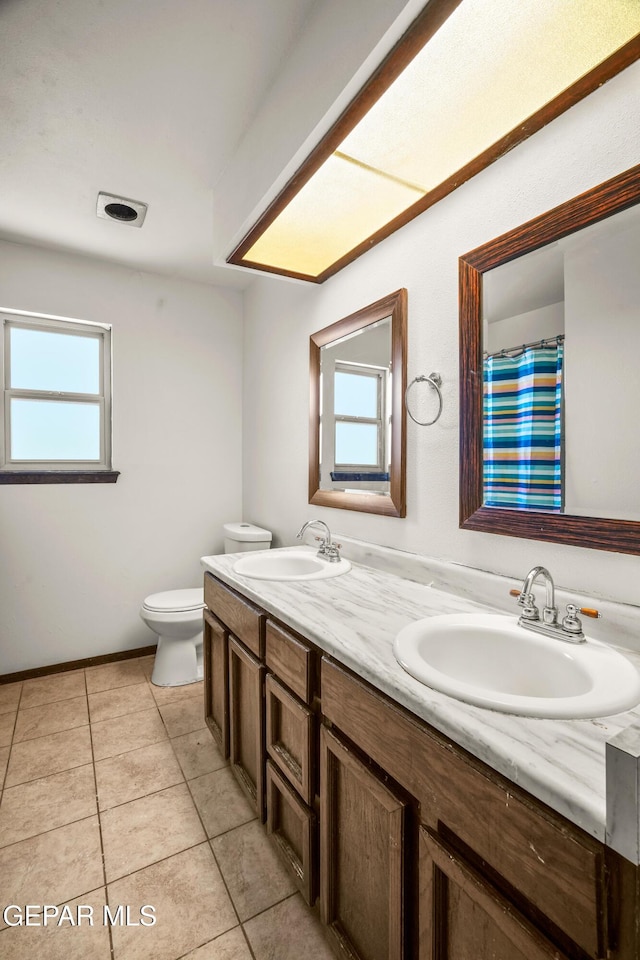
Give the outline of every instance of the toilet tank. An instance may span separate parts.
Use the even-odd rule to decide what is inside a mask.
[[[272,533],[251,523],[241,522],[223,524],[224,538],[224,554],[269,549],[271,545]]]

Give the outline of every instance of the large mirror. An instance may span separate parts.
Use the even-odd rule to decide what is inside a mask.
[[[460,524],[463,528],[634,554],[640,554],[640,431],[637,426],[640,401],[640,165],[460,258],[461,410],[461,455]]]
[[[406,335],[407,291],[402,289],[313,334],[310,339],[310,410],[309,503],[400,517],[405,517],[405,439],[406,417],[403,400],[406,387]]]

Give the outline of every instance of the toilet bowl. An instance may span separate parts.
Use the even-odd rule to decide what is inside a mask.
[[[203,677],[202,655],[204,598],[202,588],[172,590],[154,594],[145,599],[140,612],[140,617],[159,638],[151,680],[155,684],[161,686],[177,686],[196,682]]]

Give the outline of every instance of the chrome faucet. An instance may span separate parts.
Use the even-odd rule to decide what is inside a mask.
[[[317,538],[322,540],[317,553],[317,556],[330,562],[339,562],[341,558],[339,552],[339,545],[334,543],[331,538],[331,534],[328,526],[323,520],[311,520],[303,524],[296,536],[296,539],[301,539],[305,531],[310,527],[317,527],[324,528],[325,534],[324,538]]]
[[[538,577],[544,577],[546,594],[545,606],[543,610],[542,623],[548,625],[556,625],[558,612],[555,603],[555,593],[553,580],[548,570],[541,566],[536,566],[526,575],[518,600],[519,605],[524,608],[520,619],[529,622],[540,622],[539,610],[535,603],[535,598],[531,588]]]
[[[584,642],[586,638],[582,630],[582,622],[576,614],[580,613],[597,619],[601,616],[598,611],[590,608],[579,608],[574,604],[567,604],[565,617],[558,623],[558,612],[555,602],[555,592],[553,580],[548,570],[540,565],[529,571],[520,590],[514,589],[510,595],[517,596],[519,605],[523,608],[518,624],[524,628],[569,642],[578,643]],[[546,596],[541,618],[532,590],[534,583],[541,576],[545,581]]]

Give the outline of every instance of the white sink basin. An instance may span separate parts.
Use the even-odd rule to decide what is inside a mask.
[[[631,708],[640,702],[640,675],[632,663],[613,649],[594,640],[573,644],[529,631],[517,625],[517,618],[504,615],[455,614],[432,617],[412,623],[399,632],[394,643],[394,655],[404,670],[427,686],[469,703],[503,712],[533,717],[578,719],[609,716]]]
[[[236,561],[233,567],[234,572],[243,576],[256,579],[284,581],[313,580],[329,578],[342,575],[351,569],[351,563],[345,559],[335,562],[330,562],[317,557],[315,552],[274,551],[251,554]]]

